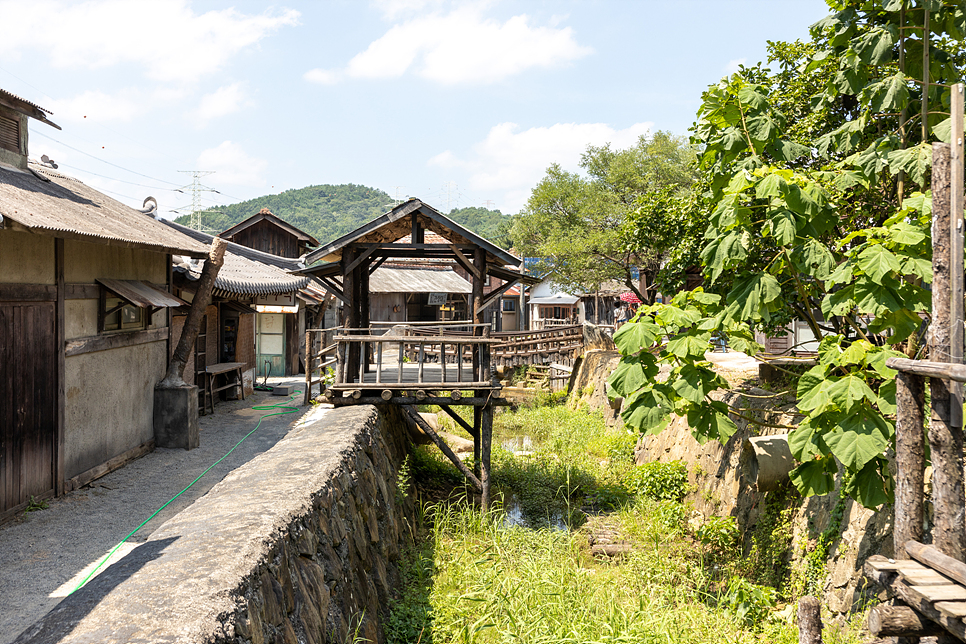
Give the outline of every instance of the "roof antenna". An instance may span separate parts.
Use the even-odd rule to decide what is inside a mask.
[[[46,165],[54,169],[58,169],[58,166],[53,160],[48,157],[49,156],[45,154],[41,156],[41,161]]]
[[[152,196],[147,196],[143,202],[143,206],[139,211],[145,214],[158,218],[156,213],[157,213],[158,204],[156,199]]]

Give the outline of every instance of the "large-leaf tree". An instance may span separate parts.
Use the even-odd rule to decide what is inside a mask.
[[[698,176],[694,151],[686,139],[662,131],[649,136],[642,136],[634,147],[621,150],[612,149],[611,145],[589,146],[580,159],[581,173],[567,172],[554,163],[533,191],[524,210],[516,219],[511,234],[515,249],[527,256],[540,258],[539,270],[560,286],[574,292],[588,292],[611,280],[619,281],[645,301],[653,300],[654,289],[641,290],[639,281],[632,278],[634,269],[641,269],[645,284],[650,284],[673,243],[680,235],[681,223],[676,209],[654,207],[640,214],[642,200],[653,203],[656,195],[664,195],[664,203],[687,192]],[[628,225],[632,218],[639,224],[642,217],[647,218],[647,226]]]
[[[828,0],[833,13],[811,27],[811,43],[769,43],[778,72],[759,67],[745,69],[705,91],[691,140],[701,147],[700,166],[707,187],[707,222],[701,252],[707,288],[677,294],[669,304],[647,307],[614,337],[624,358],[610,381],[610,394],[625,397],[624,422],[646,433],[661,431],[674,415],[686,416],[696,438],[726,440],[736,431],[734,416],[762,422],[711,397],[711,393],[728,386],[711,368],[704,355],[713,333],[726,335],[737,349],[756,352],[751,332],[794,318],[805,320],[820,340],[817,365],[801,377],[796,388],[803,421],[789,432],[790,447],[799,464],[791,478],[804,495],[831,492],[838,462],[846,469],[843,491],[870,508],[891,500],[892,482],[884,454],[894,441],[895,373],[884,365],[889,356],[915,353],[929,318],[931,268],[929,172],[931,142],[949,138],[949,85],[963,78],[966,17],[962,3],[936,0]],[[667,380],[656,378],[661,361],[672,367]]]

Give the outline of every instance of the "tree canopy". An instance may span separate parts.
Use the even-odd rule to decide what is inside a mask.
[[[632,279],[632,269],[639,268],[647,275],[655,274],[677,229],[676,209],[666,207],[671,200],[685,193],[698,177],[692,147],[685,139],[666,132],[657,132],[652,136],[642,136],[634,147],[622,150],[612,149],[611,145],[589,146],[579,161],[584,174],[565,171],[557,164],[550,166],[545,176],[533,190],[524,210],[515,220],[510,235],[517,251],[527,256],[540,258],[538,269],[550,275],[552,281],[571,291],[589,291],[610,280],[619,280],[645,300],[637,281]],[[664,194],[663,208],[655,206],[642,215],[638,213],[642,199]],[[637,225],[628,226],[633,215]]]
[[[324,243],[338,238],[393,208],[393,199],[382,190],[354,184],[331,185],[325,184],[289,190],[273,195],[267,195],[235,204],[214,207],[201,212],[201,224],[205,229],[220,232],[256,214],[263,208],[267,208],[274,214]],[[474,232],[505,248],[509,248],[506,230],[510,219],[499,211],[476,207],[453,209],[447,216]],[[189,226],[191,216],[187,215],[175,219],[179,223]]]
[[[798,407],[805,419],[788,434],[792,453],[799,463],[791,478],[804,495],[831,492],[838,462],[844,466],[843,491],[869,508],[892,500],[892,481],[884,451],[894,442],[895,372],[884,365],[889,356],[916,355],[929,316],[931,268],[929,171],[931,142],[949,137],[949,85],[963,79],[966,17],[962,3],[927,0],[829,0],[833,13],[811,27],[811,43],[770,43],[771,62],[780,64],[777,73],[763,67],[745,68],[705,91],[691,141],[699,147],[708,224],[700,246],[707,289],[678,293],[669,304],[646,307],[614,336],[623,360],[610,380],[610,394],[625,397],[624,421],[646,433],[661,431],[675,414],[686,416],[696,438],[726,440],[737,430],[732,415],[760,422],[709,396],[727,385],[703,358],[713,333],[726,335],[736,349],[756,354],[752,330],[773,328],[792,318],[805,320],[819,338],[818,365],[802,376],[797,385]],[[659,362],[672,368],[666,381],[656,379]]]

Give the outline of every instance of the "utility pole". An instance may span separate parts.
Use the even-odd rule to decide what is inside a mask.
[[[214,171],[210,171],[190,170],[191,171],[179,171],[180,173],[192,174],[192,183],[177,190],[180,192],[191,192],[192,197],[190,227],[196,230],[207,232],[202,229],[200,211],[202,210],[201,199],[202,192],[211,192],[220,194],[219,191],[203,185],[199,181],[201,177],[214,174]]]

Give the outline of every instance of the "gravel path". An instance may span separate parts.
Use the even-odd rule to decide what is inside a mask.
[[[260,417],[274,412],[253,410],[252,406],[283,403],[289,399],[260,392],[241,401],[226,401],[216,405],[214,414],[200,417],[200,447],[190,451],[178,449],[158,449],[77,491],[49,501],[49,509],[32,512],[0,526],[0,595],[3,599],[3,608],[0,612],[0,644],[9,644],[25,629],[48,612],[83,579],[93,566],[143,521],[183,489],[255,427]],[[298,412],[269,418],[226,458],[137,532],[128,542],[135,544],[145,541],[152,531],[203,495],[231,471],[270,448],[287,433],[308,408],[301,408],[302,396],[298,395],[292,404],[300,407]],[[271,378],[268,384],[293,383],[300,391],[305,381],[292,378]],[[133,547],[122,546],[114,558],[119,558]]]

